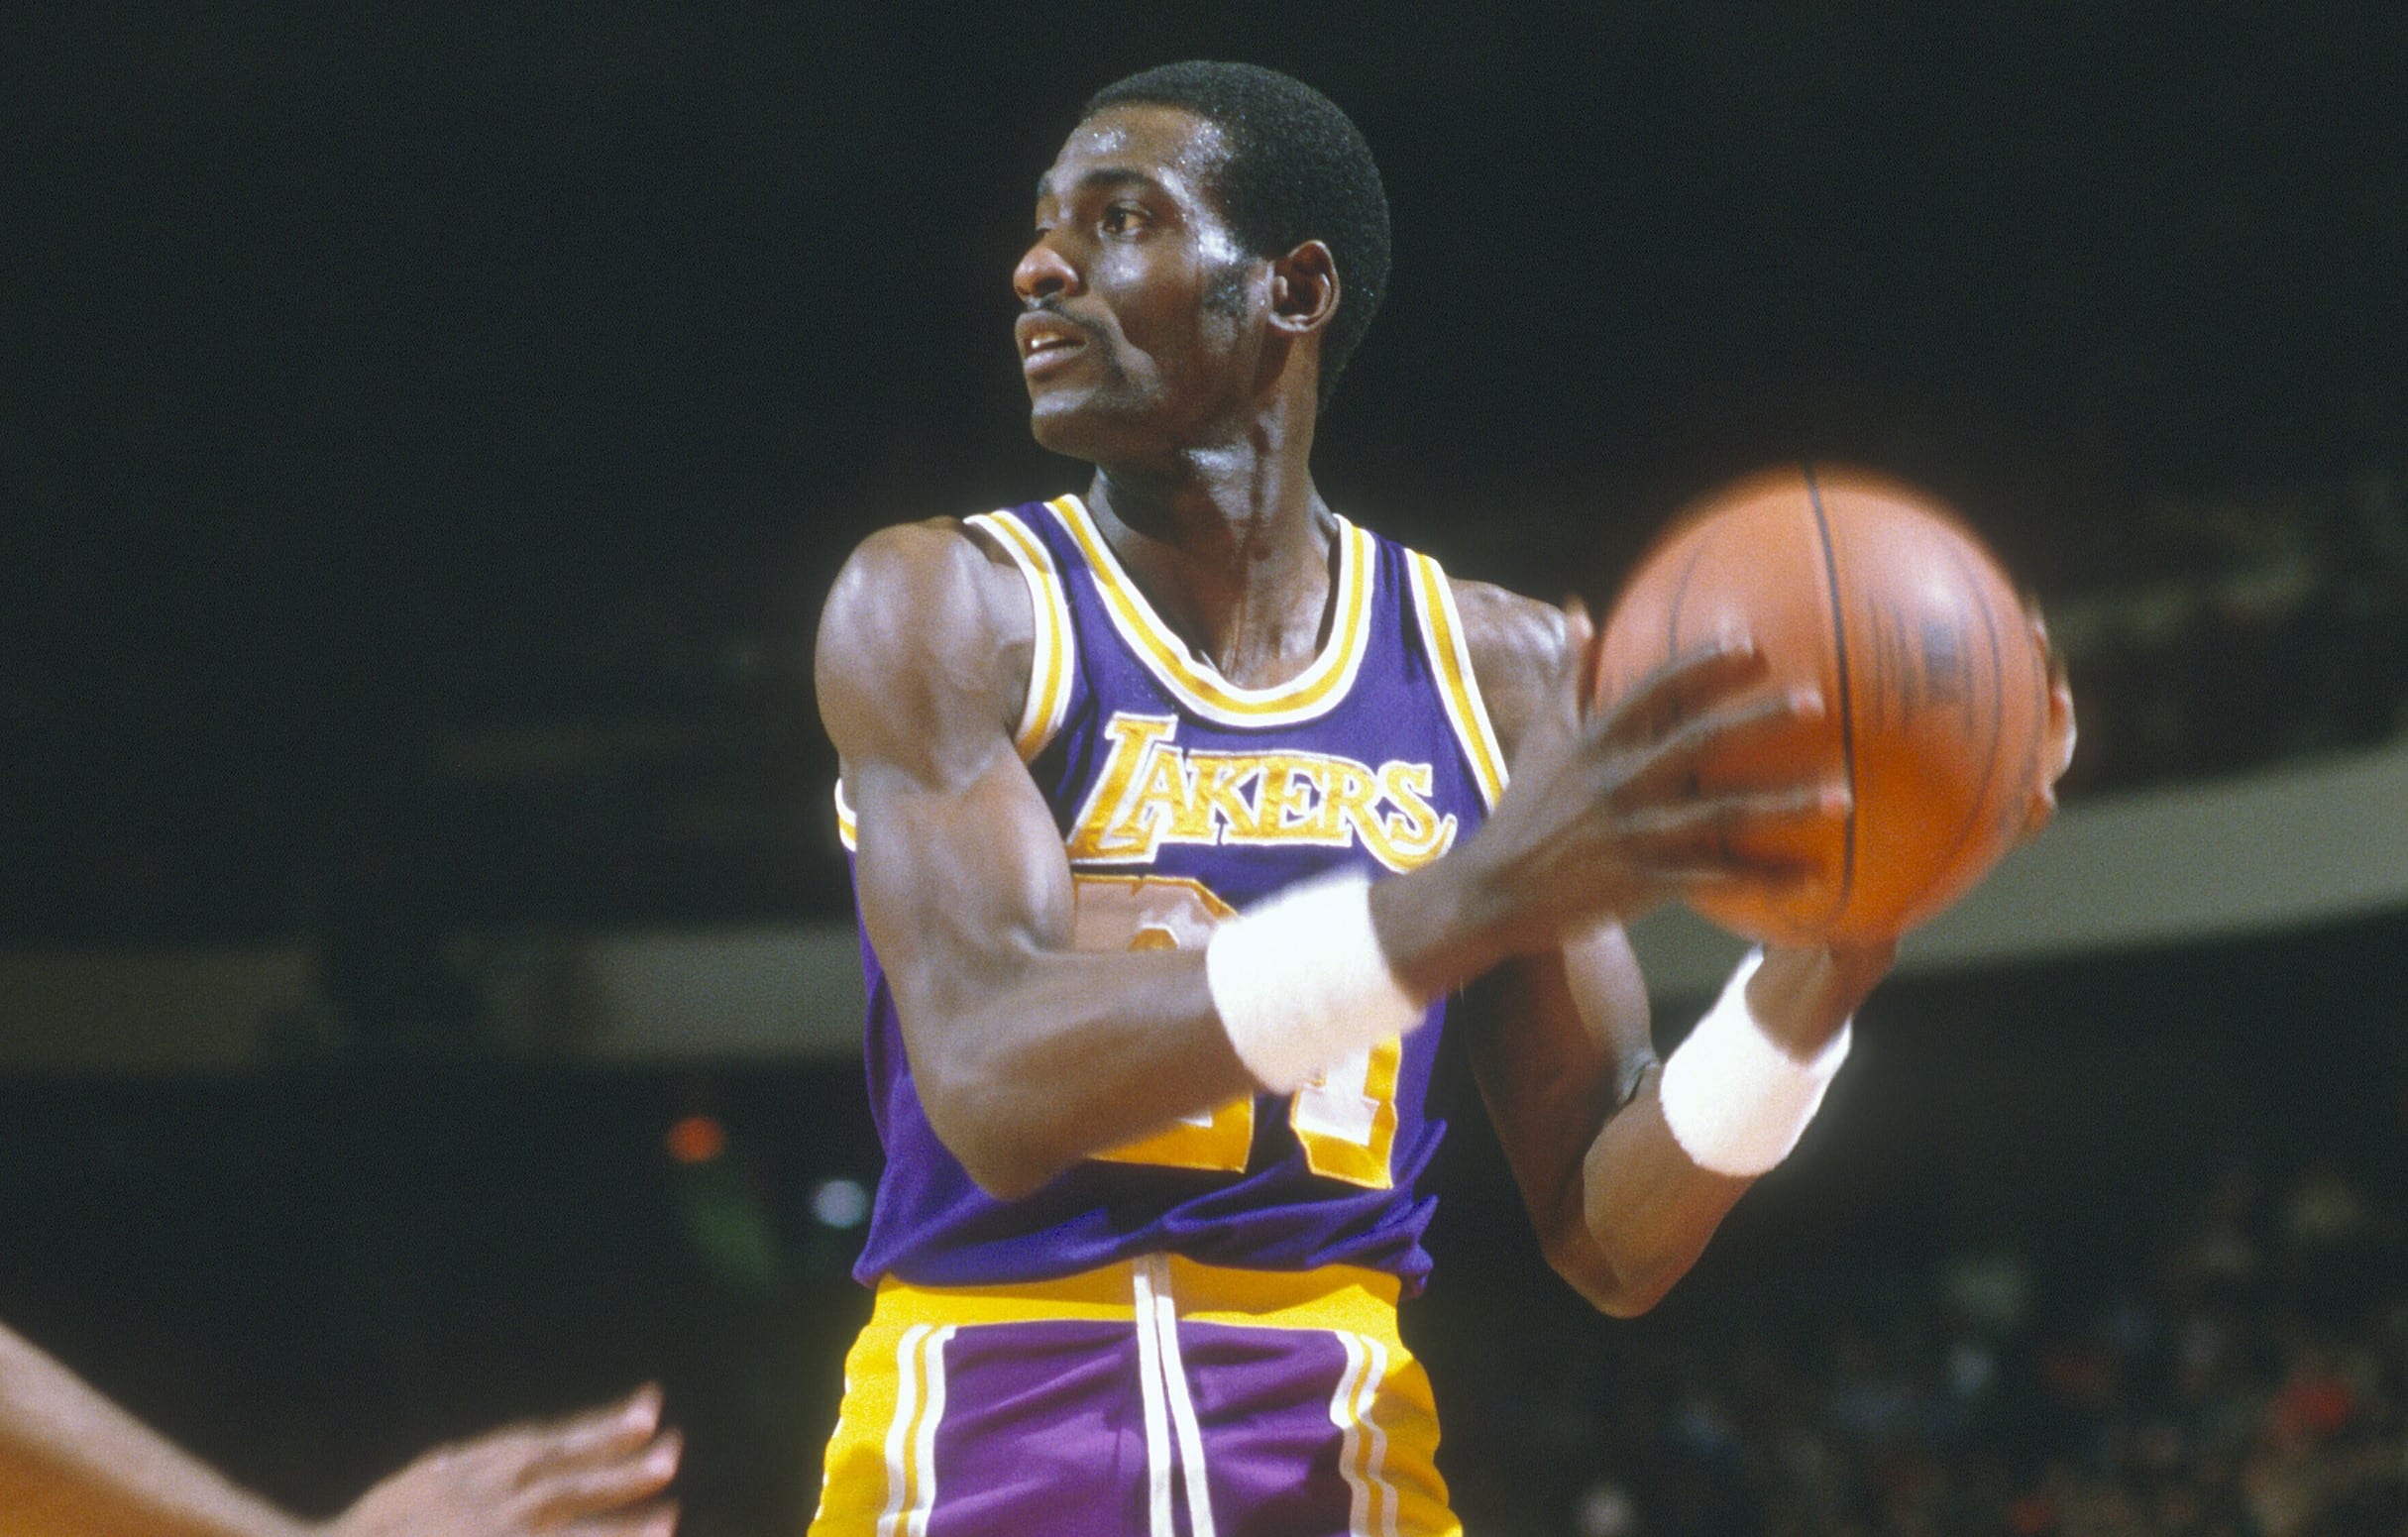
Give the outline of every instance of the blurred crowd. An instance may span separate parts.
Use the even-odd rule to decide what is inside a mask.
[[[1530,1529],[1603,1537],[2388,1537],[2408,1531],[2408,1284],[2400,1207],[2335,1168],[2322,1165],[2275,1184],[2240,1167],[2220,1175],[2134,1284],[2118,1285],[2013,1247],[1962,1255],[1912,1274],[1880,1264],[1823,1284],[1812,1307],[1776,1284],[1675,1321],[1588,1331],[1518,1408],[1519,1422],[1475,1433],[1487,1449],[1516,1444],[1554,1472],[1519,1480]]]
[[[2353,478],[2256,494],[2157,498],[2129,518],[2134,570],[2152,574],[2139,582],[2052,599],[2047,605],[2053,636],[2071,662],[2083,710],[2083,746],[2071,788],[2122,788],[2240,769],[2378,743],[2408,723],[2408,481],[2370,468]]]

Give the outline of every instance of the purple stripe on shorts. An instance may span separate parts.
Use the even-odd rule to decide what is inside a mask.
[[[1120,1537],[1147,1532],[1148,1458],[1135,1324],[1064,1321],[963,1327],[945,1348],[946,1405],[933,1450],[937,1486],[929,1537],[1023,1537],[1038,1530],[1069,1537]]]
[[[1345,1347],[1330,1333],[1182,1323],[1178,1336],[1204,1444],[1209,1489],[1221,1537],[1345,1537],[1352,1499],[1339,1468],[1340,1434],[1330,1415],[1331,1400],[1347,1364]]]
[[[934,1444],[936,1497],[929,1537],[1021,1537],[1040,1531],[1059,1537],[1143,1537],[1149,1530],[1149,1468],[1136,1323],[1054,1322],[962,1326],[945,1349],[945,1406]],[[1330,1401],[1347,1365],[1344,1347],[1329,1333],[1182,1323],[1178,1339],[1199,1426],[1218,1537],[1345,1537],[1352,1497],[1339,1469],[1340,1435],[1330,1418]],[[1183,1474],[1173,1473],[1173,1504],[1181,1537],[1190,1532]]]

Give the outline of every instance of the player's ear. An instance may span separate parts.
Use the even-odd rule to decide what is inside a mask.
[[[1334,259],[1325,242],[1308,240],[1271,263],[1269,316],[1274,327],[1298,336],[1323,328],[1335,313],[1342,292]]]

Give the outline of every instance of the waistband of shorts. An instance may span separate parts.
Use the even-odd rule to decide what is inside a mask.
[[[973,1286],[923,1286],[888,1275],[878,1283],[874,1315],[892,1323],[997,1324],[1053,1321],[1131,1322],[1136,1318],[1137,1272],[1148,1265],[1155,1294],[1166,1293],[1180,1321],[1270,1328],[1329,1330],[1392,1336],[1400,1282],[1391,1273],[1355,1266],[1330,1265],[1302,1271],[1276,1271],[1217,1266],[1170,1255],[1149,1256],[1058,1278]]]

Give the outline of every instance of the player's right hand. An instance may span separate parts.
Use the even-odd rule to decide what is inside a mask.
[[[465,1442],[431,1451],[387,1479],[320,1530],[325,1537],[671,1537],[679,1512],[663,1494],[677,1471],[683,1445],[678,1431],[661,1428],[661,1394],[649,1385],[617,1403],[551,1421],[506,1427]]]
[[[1825,709],[1816,691],[1773,689],[1764,657],[1741,635],[1678,654],[1614,701],[1593,700],[1600,649],[1594,624],[1577,599],[1566,606],[1563,654],[1545,706],[1525,730],[1497,809],[1464,853],[1477,861],[1482,886],[1510,905],[1506,926],[1517,949],[1548,945],[1603,920],[1628,920],[1686,889],[1707,882],[1797,879],[1806,870],[1746,852],[1745,832],[1777,822],[1844,814],[1848,791],[1819,771],[1803,765],[1794,776],[1728,788],[1700,789],[1700,769],[1708,760],[1778,739]]]

